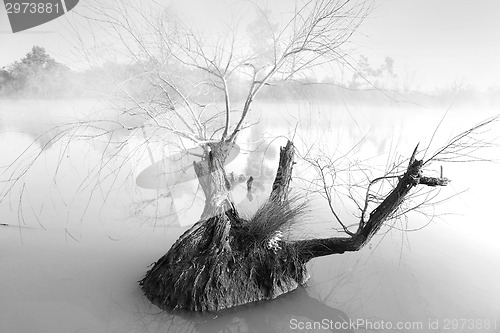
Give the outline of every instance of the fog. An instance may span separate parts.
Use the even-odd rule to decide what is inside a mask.
[[[266,3],[216,1],[211,5],[194,0],[166,4],[130,2],[131,8],[114,1],[83,1],[63,18],[21,34],[11,34],[2,19],[0,66],[0,332],[289,332],[316,331],[379,332],[429,332],[447,330],[494,332],[500,330],[500,246],[496,236],[500,233],[496,211],[500,152],[498,118],[478,133],[480,149],[476,150],[465,140],[452,161],[436,160],[424,167],[424,175],[445,177],[451,180],[447,187],[418,189],[404,204],[418,207],[387,223],[366,247],[357,252],[317,258],[308,263],[310,281],[295,291],[268,302],[259,302],[217,313],[200,314],[160,310],[143,295],[138,283],[149,269],[202,214],[205,199],[192,165],[201,158],[203,142],[219,138],[226,129],[238,136],[225,168],[234,181],[250,176],[255,180],[250,191],[243,179],[231,189],[230,197],[243,217],[251,217],[267,199],[275,179],[280,148],[291,138],[298,152],[291,187],[307,204],[307,216],[284,234],[287,239],[331,237],[343,234],[318,186],[318,175],[310,161],[330,161],[335,208],[341,220],[356,225],[367,182],[409,158],[418,143],[418,159],[430,158],[459,133],[499,114],[500,92],[497,2],[483,0],[475,4],[423,1],[416,3],[361,1],[331,26],[321,24],[309,31],[306,11],[296,16],[297,5],[282,0]],[[355,327],[337,327],[342,322],[356,322]],[[249,110],[242,128],[236,123]]]

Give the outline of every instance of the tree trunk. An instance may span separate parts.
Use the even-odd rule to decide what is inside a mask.
[[[195,170],[207,199],[201,219],[180,237],[167,253],[152,268],[140,282],[146,295],[152,302],[165,309],[185,309],[195,311],[216,311],[255,301],[270,299],[295,289],[307,279],[304,266],[297,262],[297,254],[293,245],[285,244],[278,250],[267,245],[269,241],[283,224],[265,223],[269,220],[278,220],[288,216],[283,212],[289,208],[271,201],[262,208],[254,218],[247,220],[241,218],[228,197],[228,181],[223,168],[223,164],[229,146],[223,143],[216,145],[211,145],[207,160],[195,164]],[[286,201],[293,159],[293,147],[291,141],[284,150],[292,156],[290,162],[281,166],[273,188],[272,196]]]
[[[200,220],[206,220],[210,217],[223,214],[223,212],[229,210],[232,206],[229,201],[228,196],[228,192],[230,185],[224,169],[224,162],[228,155],[232,145],[222,142],[218,144],[210,144],[209,146],[208,159],[200,162],[194,162],[193,166],[205,196],[205,206]]]
[[[201,219],[181,236],[170,249],[152,268],[140,282],[143,290],[149,299],[163,309],[184,309],[194,311],[216,311],[256,301],[273,299],[282,294],[293,290],[306,282],[309,277],[305,264],[314,257],[360,250],[379,229],[383,223],[399,206],[408,192],[420,182],[434,186],[443,180],[421,176],[422,161],[412,160],[407,171],[387,198],[371,213],[368,221],[361,224],[353,237],[289,241],[281,240],[281,231],[301,217],[303,206],[292,207],[288,195],[294,161],[294,147],[290,141],[281,150],[278,170],[268,202],[263,205],[250,220],[242,219],[228,197],[229,182],[222,166],[231,145],[226,142],[210,145],[207,160],[195,163],[194,167],[206,197],[205,207]]]

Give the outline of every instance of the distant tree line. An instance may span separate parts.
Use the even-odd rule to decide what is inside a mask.
[[[342,71],[335,77],[331,76],[319,79],[313,76],[303,76],[284,81],[270,81],[260,95],[262,100],[277,101],[303,99],[343,103],[347,101],[353,101],[375,105],[383,105],[390,101],[407,101],[438,105],[445,105],[451,103],[487,103],[493,105],[500,105],[500,87],[494,87],[481,93],[472,87],[459,82],[455,82],[445,87],[436,88],[431,92],[423,93],[419,91],[414,73],[396,73],[392,57],[386,57],[381,65],[374,67],[365,56],[361,55],[355,65],[356,71]],[[53,59],[42,46],[34,46],[22,59],[0,69],[0,98],[89,98],[103,96],[118,96],[131,93],[139,98],[158,93],[139,79],[146,65],[137,63],[121,63],[107,61],[98,66],[94,66],[82,71],[75,71]],[[236,98],[245,96],[244,84],[236,79],[231,79],[227,84],[232,93]],[[171,68],[170,71],[182,77],[194,78],[204,74],[189,68]],[[223,95],[213,91],[205,94],[206,101],[211,102],[223,99]]]
[[[70,70],[67,66],[57,62],[47,54],[43,47],[33,46],[32,50],[23,58],[6,67],[3,67],[0,71],[0,94],[3,96],[19,96],[28,95],[36,97],[41,97],[58,96],[58,93],[65,90]]]
[[[58,62],[49,55],[43,47],[33,46],[30,52],[22,59],[0,69],[0,97],[9,98],[60,98],[93,97],[112,94],[116,87],[116,83],[127,79],[134,66],[117,64],[107,62],[100,66],[92,67],[83,71],[74,71],[64,64]]]

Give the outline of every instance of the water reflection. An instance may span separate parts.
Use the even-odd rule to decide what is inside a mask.
[[[309,295],[305,287],[300,287],[296,290],[271,301],[251,304],[231,309],[215,314],[196,314],[181,312],[176,312],[155,317],[155,325],[162,326],[169,332],[176,333],[198,332],[203,333],[215,333],[248,332],[248,333],[306,331],[311,332],[355,332],[347,326],[350,319],[346,313],[338,309],[331,307],[325,303]],[[180,323],[175,317],[184,319]]]
[[[49,120],[50,121],[43,121],[38,118],[32,118],[21,121],[20,119],[14,119],[8,115],[0,112],[0,131],[3,132],[11,131],[17,133],[22,133],[31,139],[30,141],[43,150],[50,149],[58,137],[60,137],[61,131],[54,129],[58,124]]]

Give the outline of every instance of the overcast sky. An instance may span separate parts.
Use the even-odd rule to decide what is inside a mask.
[[[379,6],[365,22],[355,40],[362,48],[357,52],[366,55],[375,66],[380,64],[385,56],[391,56],[395,61],[398,72],[415,73],[415,80],[423,89],[450,84],[457,81],[483,88],[500,85],[500,0],[379,0]],[[5,66],[21,58],[35,45],[43,46],[56,59],[67,64],[71,64],[69,53],[70,43],[61,37],[61,33],[67,33],[68,20],[72,20],[71,13],[44,25],[12,35],[4,6],[0,6],[0,66]],[[210,22],[217,11],[226,3],[237,3],[237,1],[209,0],[178,0],[177,4],[185,13],[199,20]],[[291,0],[273,0],[272,3],[287,2]],[[80,0],[81,5],[86,0]]]

